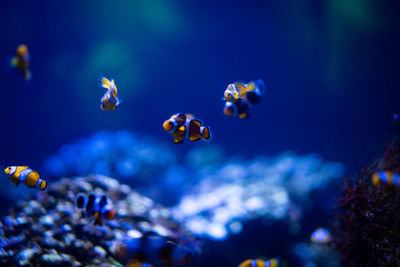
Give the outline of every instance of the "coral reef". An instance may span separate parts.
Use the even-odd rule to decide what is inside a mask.
[[[208,237],[213,239],[222,240],[226,238],[229,233],[239,233],[242,228],[242,221],[262,217],[266,220],[280,220],[290,216],[296,220],[300,218],[303,203],[309,199],[309,195],[313,190],[322,189],[334,178],[343,174],[343,168],[341,164],[325,162],[317,155],[299,156],[292,153],[286,153],[271,159],[261,157],[248,161],[227,161],[217,168],[210,168],[197,174],[199,183],[193,186],[182,198],[179,204],[171,210],[177,220],[183,220],[187,226],[195,235]]]
[[[40,192],[30,199],[19,201],[2,220],[0,238],[0,263],[5,265],[36,266],[85,266],[89,265],[104,266],[120,266],[132,260],[138,260],[151,263],[156,266],[180,266],[188,264],[193,255],[199,252],[199,243],[182,225],[172,220],[169,210],[155,203],[150,199],[139,194],[126,185],[120,184],[117,180],[103,176],[97,175],[72,179],[64,178],[57,182],[52,183],[46,191]],[[74,204],[76,194],[93,192],[97,195],[106,194],[114,204],[117,214],[117,218],[100,227],[93,224],[93,218],[83,217]]]
[[[172,214],[175,220],[184,222],[195,235],[219,240],[223,240],[231,233],[240,233],[243,221],[262,217],[265,221],[287,219],[291,221],[291,232],[300,232],[300,226],[297,222],[301,217],[303,209],[310,206],[310,194],[316,190],[324,190],[335,178],[343,175],[343,164],[327,162],[317,155],[300,156],[293,153],[284,153],[275,157],[260,157],[244,160],[229,156],[223,156],[223,152],[219,147],[211,145],[200,146],[188,152],[181,161],[175,157],[172,149],[151,138],[144,138],[126,131],[117,132],[101,132],[91,137],[62,147],[57,155],[50,157],[45,165],[48,172],[62,176],[95,173],[107,175],[112,174],[123,179],[127,183],[143,194],[155,201],[171,208]]]
[[[73,143],[62,146],[57,154],[50,157],[44,162],[44,168],[46,176],[61,177],[72,177],[78,175],[100,174],[126,180],[129,179],[137,185],[145,184],[148,185],[155,181],[159,174],[165,171],[167,167],[173,165],[176,161],[176,157],[170,148],[158,141],[156,143],[153,138],[149,137],[132,134],[131,132],[122,130],[113,132],[105,131],[99,132],[88,138],[83,138]]]
[[[383,158],[378,160],[368,167],[364,169],[352,180],[347,180],[344,190],[343,196],[339,201],[338,223],[334,241],[335,248],[341,253],[343,262],[358,266],[400,266],[400,261],[399,249],[400,247],[400,202],[398,190],[384,186],[378,187],[372,186],[371,177],[376,171],[391,171],[395,173],[400,173],[400,145],[397,140],[388,145]]]

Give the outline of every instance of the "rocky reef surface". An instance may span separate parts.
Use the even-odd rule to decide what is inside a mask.
[[[241,233],[243,221],[261,218],[266,221],[283,220],[290,220],[291,233],[302,231],[299,222],[305,209],[313,205],[310,197],[314,192],[327,190],[344,172],[343,164],[326,161],[317,154],[304,155],[288,152],[272,157],[260,156],[253,158],[244,158],[233,155],[225,155],[222,149],[212,144],[200,144],[185,154],[178,157],[174,146],[148,136],[121,130],[113,132],[103,131],[87,138],[83,138],[70,144],[64,144],[57,153],[46,160],[43,169],[47,175],[58,177],[96,173],[115,177],[133,187],[141,193],[169,208],[175,220],[183,222],[194,235],[217,240],[224,240],[232,233]]]
[[[37,193],[28,199],[19,201],[1,221],[0,244],[0,263],[6,266],[16,265],[22,266],[121,266],[137,260],[141,262],[148,262],[156,266],[178,266],[187,265],[195,254],[199,252],[199,243],[183,226],[172,219],[170,211],[155,203],[150,199],[141,195],[126,185],[120,184],[117,180],[99,175],[93,175],[87,177],[67,178],[51,183],[46,191]],[[116,219],[107,222],[102,226],[93,225],[93,218],[83,216],[79,210],[75,208],[74,203],[76,194],[93,192],[97,195],[106,194],[111,200],[116,210]]]

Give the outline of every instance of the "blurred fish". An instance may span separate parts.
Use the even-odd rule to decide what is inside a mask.
[[[186,114],[178,113],[179,114],[172,115],[170,119],[165,121],[163,124],[163,128],[168,132],[174,137],[174,141],[177,145],[177,143],[183,143],[183,139],[187,138],[191,141],[197,141],[201,139],[207,140],[211,138],[211,134],[209,126],[203,126],[203,123],[190,114]]]
[[[27,166],[10,166],[5,169],[5,174],[9,176],[9,179],[13,182],[15,186],[18,186],[23,181],[25,185],[30,188],[34,188],[38,185],[41,190],[45,190],[47,186],[47,181],[44,180],[40,178],[40,174],[36,171],[34,171]]]
[[[259,259],[249,259],[242,262],[238,267],[278,267],[279,265],[279,260],[273,258],[273,259],[268,260],[266,261]]]
[[[22,44],[17,47],[16,54],[11,60],[10,65],[15,68],[18,68],[23,73],[26,80],[30,80],[31,76],[31,73],[29,69],[30,57],[30,55],[27,46],[24,44]]]
[[[230,84],[224,94],[226,102],[224,108],[224,114],[228,116],[236,116],[242,119],[245,118],[249,118],[249,109],[254,105],[258,104],[261,100],[261,96],[265,88],[264,82],[261,79],[256,81],[252,81],[247,84],[239,83]]]
[[[241,98],[250,93],[255,95],[260,96],[264,90],[265,86],[264,82],[260,79],[259,80],[253,81],[250,82],[246,84],[241,82],[236,82],[228,85],[228,86],[224,93],[224,99],[225,101],[233,103],[237,101]]]
[[[372,183],[377,187],[381,186],[382,184],[390,188],[398,189],[399,187],[399,174],[390,172],[391,171],[381,171],[373,174],[371,180],[372,178]]]
[[[331,238],[329,231],[327,229],[320,227],[319,226],[311,235],[311,240],[313,243],[320,244],[325,244],[329,242],[330,242]]]
[[[110,82],[110,80],[104,77],[100,77],[99,80],[99,85],[107,90],[103,97],[102,96],[100,108],[103,110],[115,110],[116,108],[120,103],[118,96],[117,98],[118,92],[113,78]]]
[[[94,217],[95,219],[94,225],[103,225],[103,220],[112,220],[115,216],[116,211],[113,206],[109,201],[107,196],[105,195],[98,197],[91,193],[86,196],[81,193],[77,194],[75,204],[77,208],[83,210],[84,214],[89,217]]]
[[[131,261],[127,263],[127,267],[153,267],[153,265],[147,263],[143,263],[135,260],[136,261]]]

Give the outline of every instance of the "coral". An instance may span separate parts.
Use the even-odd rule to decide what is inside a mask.
[[[53,182],[46,191],[40,192],[31,199],[19,201],[2,220],[0,238],[0,264],[9,265],[16,264],[24,266],[86,266],[92,264],[98,266],[116,266],[127,263],[131,260],[140,260],[144,262],[149,262],[156,266],[179,266],[186,265],[199,250],[199,243],[183,226],[172,219],[169,210],[155,203],[150,199],[139,194],[126,185],[120,184],[117,180],[103,176],[97,175],[72,179],[64,178],[57,182]],[[95,226],[92,218],[84,217],[74,206],[75,194],[92,192],[97,195],[106,194],[111,200],[116,208],[117,218],[108,222],[102,226]]]
[[[176,157],[171,149],[160,142],[156,142],[150,137],[135,135],[128,131],[116,131],[114,132],[102,131],[88,138],[83,138],[74,143],[63,145],[57,154],[50,157],[44,162],[44,168],[46,176],[59,177],[72,177],[78,175],[100,174],[114,177],[128,181],[137,185],[148,185],[155,181],[159,174],[165,171],[165,169],[176,162]]]
[[[128,131],[118,131],[116,132],[101,132],[93,136],[62,147],[57,155],[50,157],[45,164],[47,172],[61,176],[95,173],[107,175],[112,174],[128,183],[141,193],[162,204],[169,207],[175,220],[183,222],[196,235],[223,241],[230,233],[241,233],[243,221],[263,217],[264,221],[290,218],[293,232],[299,232],[301,226],[297,223],[305,206],[310,206],[310,194],[316,190],[323,190],[336,177],[343,176],[343,164],[326,162],[316,154],[301,156],[287,152],[272,158],[260,157],[245,160],[223,155],[223,151],[218,146],[203,145],[189,151],[182,162],[174,156],[174,150],[154,139],[141,137]]]
[[[223,241],[231,233],[239,233],[242,228],[242,221],[263,217],[264,221],[271,220],[280,220],[290,216],[297,220],[301,217],[301,211],[303,203],[309,201],[309,195],[312,191],[323,188],[336,177],[340,177],[343,173],[343,165],[336,163],[324,162],[321,158],[315,155],[299,156],[292,153],[286,153],[273,158],[265,158],[261,157],[246,161],[229,160],[222,163],[217,167],[202,171],[192,175],[199,182],[186,191],[179,204],[172,209],[174,217],[178,220],[183,220],[188,228],[196,235]]]
[[[353,180],[348,179],[344,187],[344,192],[343,196],[339,201],[339,206],[337,231],[333,242],[334,246],[341,254],[343,262],[350,263],[356,266],[400,266],[400,195],[397,190],[391,189],[384,186],[380,187],[372,186],[371,179],[372,174],[378,171],[391,171],[396,173],[400,173],[400,148],[398,140],[388,145],[383,158],[378,160],[368,167],[362,170]]]

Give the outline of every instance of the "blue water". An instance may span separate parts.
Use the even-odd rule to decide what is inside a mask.
[[[0,165],[28,165],[37,169],[49,155],[56,153],[61,146],[82,137],[88,137],[101,130],[127,129],[173,143],[172,137],[163,130],[162,122],[177,112],[192,113],[212,128],[213,137],[211,144],[219,144],[227,155],[239,155],[245,159],[261,155],[274,156],[289,149],[301,154],[318,153],[328,160],[344,163],[348,174],[353,174],[380,155],[393,134],[392,115],[399,111],[400,16],[400,3],[364,2],[359,0],[343,1],[222,1],[218,2],[145,0],[112,2],[108,1],[16,1],[0,2],[0,74],[2,103],[0,107],[1,134],[0,143]],[[260,103],[251,110],[251,118],[247,120],[226,117],[223,113],[223,92],[228,84],[238,80],[248,81],[260,78],[265,81],[267,90]],[[97,78],[101,75],[114,78],[123,102],[114,112],[103,112],[99,107],[104,90],[97,85]],[[17,70],[9,68],[8,61],[15,53],[16,47],[22,43],[28,44],[31,55],[32,79],[27,83]],[[174,146],[178,154],[183,154],[195,147],[207,146],[203,141]]]

